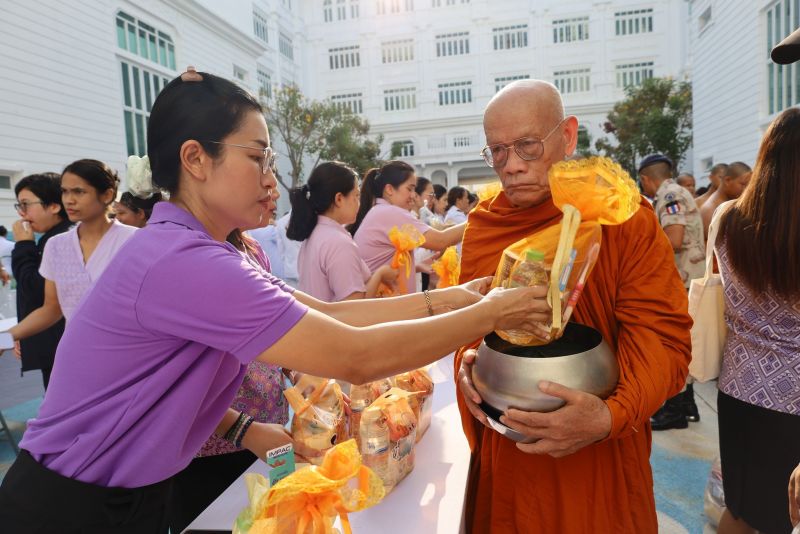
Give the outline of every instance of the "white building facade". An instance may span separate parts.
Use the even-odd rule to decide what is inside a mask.
[[[699,176],[707,173],[714,164],[742,161],[752,166],[755,161],[762,135],[775,116],[788,107],[800,105],[800,65],[776,65],[769,56],[771,48],[800,25],[800,0],[692,0],[690,7],[690,37],[694,119],[694,167]]]
[[[61,170],[69,162],[86,157],[104,160],[123,174],[128,154],[145,154],[146,122],[153,101],[162,87],[189,65],[231,79],[268,99],[277,86],[295,83],[312,99],[329,99],[367,117],[375,134],[384,134],[384,156],[397,142],[403,158],[416,166],[420,174],[449,187],[459,184],[475,187],[495,177],[477,155],[485,142],[481,125],[483,107],[498,90],[514,79],[539,78],[553,81],[563,92],[568,113],[576,114],[592,142],[603,135],[602,124],[613,104],[624,96],[624,87],[654,76],[685,77],[687,3],[682,0],[638,1],[560,0],[278,0],[240,0],[223,3],[213,0],[95,0],[19,2],[0,0],[0,191],[0,224],[8,225],[17,217],[12,207],[14,182],[30,173]],[[281,212],[288,207],[284,194]]]

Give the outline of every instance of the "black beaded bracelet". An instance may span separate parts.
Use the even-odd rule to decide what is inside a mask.
[[[240,412],[240,413],[233,425],[231,426],[223,436],[223,439],[232,443],[233,443],[238,431],[242,424],[246,415],[244,412]]]
[[[249,427],[254,422],[254,418],[247,416],[247,418],[243,424],[240,431],[234,442],[234,446],[237,448],[242,448],[242,441]]]

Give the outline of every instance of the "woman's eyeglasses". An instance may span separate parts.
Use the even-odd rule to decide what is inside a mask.
[[[277,155],[271,147],[262,148],[243,145],[226,143],[213,141],[205,141],[207,142],[224,146],[228,146],[248,149],[251,150],[257,150],[262,152],[263,156],[261,167],[262,173],[265,174],[270,170],[275,174],[277,173],[276,162]]]
[[[39,204],[44,206],[46,204],[42,201],[22,201],[13,205],[16,210],[20,213],[26,213],[28,209],[31,205]]]

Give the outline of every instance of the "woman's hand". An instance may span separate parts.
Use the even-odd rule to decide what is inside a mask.
[[[493,315],[495,319],[494,330],[507,330],[514,329],[533,333],[545,339],[549,333],[542,325],[552,323],[552,310],[546,300],[549,287],[543,286],[529,287],[506,289],[498,287],[493,289],[484,297],[482,304],[493,306],[495,310]]]
[[[380,275],[381,282],[393,289],[396,287],[398,280],[399,274],[399,270],[392,268],[389,264],[381,266],[376,272]]]
[[[310,458],[319,456],[319,452],[294,441],[291,435],[283,426],[276,424],[253,422],[247,430],[242,441],[242,446],[252,452],[261,460],[265,460],[267,452],[290,443],[294,446],[294,453],[304,458]]]
[[[17,242],[29,240],[29,241],[33,241],[35,237],[33,231],[29,222],[24,220],[18,220],[13,224],[12,229],[15,241]]]
[[[457,386],[461,392],[465,403],[472,416],[489,428],[489,426],[486,416],[479,406],[482,400],[474,386],[472,378],[472,371],[477,353],[475,349],[469,349],[464,352],[461,362],[458,375]]]
[[[792,473],[790,477],[788,489],[789,509],[790,520],[793,526],[794,527],[800,524],[800,463]]]

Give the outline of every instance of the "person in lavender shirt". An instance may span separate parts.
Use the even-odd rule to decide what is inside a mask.
[[[375,272],[380,266],[390,264],[396,250],[387,235],[393,227],[412,226],[425,237],[425,242],[422,246],[430,250],[441,251],[461,241],[466,223],[459,224],[443,231],[436,230],[416,219],[410,212],[415,198],[417,178],[413,167],[405,162],[395,160],[387,162],[380,168],[373,168],[366,173],[361,188],[361,204],[356,221],[350,228],[361,255],[371,272]],[[412,255],[412,264],[408,275],[401,271],[398,281],[399,293],[412,293],[417,289],[413,276],[416,270]]]
[[[116,254],[137,229],[109,218],[109,207],[115,199],[119,181],[115,172],[103,162],[90,159],[82,159],[69,164],[64,170],[61,176],[62,201],[70,221],[77,224],[72,229],[51,238],[45,246],[39,271],[45,281],[44,304],[9,330],[15,340],[25,339],[46,330],[63,318],[69,323],[90,287],[97,281]]]
[[[8,531],[23,534],[33,532],[166,532],[169,519],[168,506],[172,477],[187,466],[213,432],[264,459],[267,450],[293,442],[287,430],[279,424],[260,423],[230,407],[251,361],[257,360],[302,372],[360,383],[418,368],[495,329],[528,328],[546,319],[549,308],[536,288],[489,290],[489,277],[452,288],[394,298],[325,303],[299,291],[292,293],[270,275],[255,268],[225,239],[236,228],[255,228],[267,216],[274,189],[274,156],[262,108],[257,99],[232,82],[191,69],[165,86],[151,108],[147,145],[153,185],[170,194],[170,201],[157,203],[148,224],[133,236],[107,267],[68,324],[58,349],[50,387],[37,417],[30,421],[20,446],[22,450],[0,485],[0,522]]]
[[[302,242],[298,259],[300,279],[299,290],[324,302],[332,302],[375,297],[380,282],[390,285],[396,282],[398,271],[387,265],[380,266],[372,275],[359,255],[357,245],[344,227],[355,222],[360,203],[359,178],[355,171],[340,162],[327,162],[319,165],[312,172],[306,184],[293,190],[290,195],[292,210],[286,235],[291,239]]]
[[[788,510],[797,503],[789,501],[786,489],[794,468],[800,459],[800,291],[800,110],[791,107],[776,117],[763,138],[750,183],[740,198],[718,207],[720,224],[715,247],[724,289],[725,319],[728,329],[718,386],[719,439],[724,492],[726,508],[719,524],[719,533],[789,533],[792,529]]]

